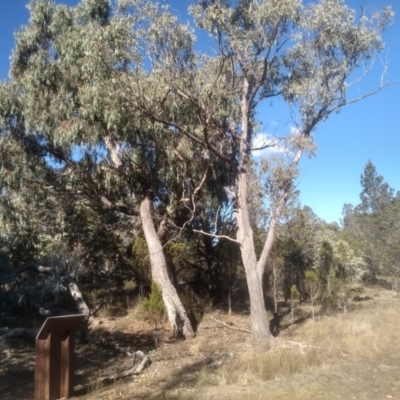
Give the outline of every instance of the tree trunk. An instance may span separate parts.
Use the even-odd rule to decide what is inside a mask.
[[[71,295],[75,303],[79,313],[85,315],[86,317],[84,321],[81,325],[79,329],[79,335],[82,342],[86,343],[90,342],[90,326],[93,320],[91,316],[90,310],[84,299],[79,287],[75,281],[71,281],[68,286]]]
[[[77,308],[79,312],[79,313],[84,314],[88,318],[90,314],[90,310],[83,298],[83,296],[76,282],[72,281],[71,281],[68,286],[69,286],[70,293],[75,302]]]
[[[246,163],[243,161],[238,178],[237,186],[238,188],[238,209],[236,213],[238,228],[237,238],[240,244],[242,259],[245,268],[247,283],[250,297],[252,330],[252,340],[257,344],[262,344],[268,347],[271,345],[273,339],[269,329],[269,323],[266,314],[262,282],[266,266],[280,218],[290,194],[290,184],[285,188],[277,204],[268,230],[267,239],[265,243],[260,257],[258,261],[256,256],[252,228],[251,230],[247,199],[247,180]],[[302,155],[302,150],[298,150],[289,168],[292,173],[295,169]],[[243,133],[248,131],[248,120],[243,117],[242,124],[242,146],[246,136]],[[242,159],[246,161],[246,154],[247,150],[244,146],[241,150]],[[243,115],[245,115],[246,108],[244,106],[243,111]]]
[[[149,197],[146,196],[141,203],[140,208],[140,216],[145,237],[149,251],[152,277],[153,281],[157,283],[161,289],[164,303],[167,311],[169,322],[176,336],[182,336],[186,338],[195,336],[192,326],[175,288],[172,283],[168,274],[167,265],[160,238],[157,234],[152,217],[151,206],[152,203]]]
[[[252,342],[256,345],[260,345],[270,347],[272,342],[272,336],[269,329],[269,323],[266,311],[263,291],[262,278],[263,274],[258,272],[257,261],[253,237],[253,232],[251,227],[248,206],[248,193],[247,172],[249,155],[248,141],[250,132],[249,127],[249,100],[250,86],[248,80],[244,79],[241,105],[242,119],[241,123],[242,133],[240,144],[240,158],[239,169],[237,177],[237,194],[238,208],[236,212],[236,216],[238,227],[237,238],[240,243],[240,250],[245,271],[250,300],[250,308],[252,332]]]
[[[238,180],[239,196],[239,206],[236,214],[238,226],[237,239],[241,243],[240,247],[242,259],[244,265],[249,293],[250,299],[250,308],[252,331],[252,342],[256,345],[263,345],[270,348],[272,341],[272,336],[269,330],[269,323],[266,312],[264,298],[262,282],[262,276],[258,273],[257,266],[257,261],[253,238],[253,233],[250,224],[250,219],[248,214],[247,197],[247,177],[245,172],[241,172]]]

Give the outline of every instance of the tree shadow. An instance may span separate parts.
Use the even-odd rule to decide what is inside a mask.
[[[183,387],[194,387],[198,380],[198,374],[206,368],[218,368],[212,364],[216,361],[210,357],[205,357],[201,360],[185,366],[177,371],[173,374],[172,378],[163,384],[163,380],[158,383],[162,385],[160,392],[149,398],[152,400],[161,400],[167,398],[167,392],[173,389],[177,389]]]
[[[106,387],[120,380],[118,374],[133,365],[133,357],[126,354],[116,347],[124,348],[132,352],[140,350],[146,353],[155,349],[156,345],[153,331],[148,331],[144,330],[131,333],[127,333],[119,331],[110,332],[103,328],[99,327],[94,330],[95,344],[77,346],[76,353],[76,359],[75,388],[74,395],[77,397],[83,396],[100,388]],[[159,335],[165,333],[160,330]]]
[[[133,333],[125,333],[117,331],[111,333],[103,328],[97,328],[94,333],[97,340],[93,343],[87,344],[82,344],[75,342],[75,354],[74,397],[80,397],[92,392],[96,386],[103,387],[112,384],[115,380],[108,378],[116,375],[133,364],[133,358],[116,349],[114,345],[116,343],[122,347],[129,348],[132,352],[140,350],[146,353],[155,348],[154,336],[151,331],[140,331]],[[31,340],[11,338],[0,343],[0,391],[2,400],[18,400],[32,399],[34,395],[35,365],[35,341]],[[162,330],[159,335],[166,334]]]
[[[31,340],[18,339],[14,338],[0,343],[0,391],[2,400],[29,399],[33,398],[34,390],[35,351],[35,347]]]

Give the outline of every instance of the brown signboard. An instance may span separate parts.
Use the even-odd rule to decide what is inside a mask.
[[[85,315],[68,315],[70,316],[51,317],[47,318],[36,338],[36,357],[35,380],[35,400],[54,400],[62,398],[70,398],[73,394],[74,360],[74,334],[86,317]]]

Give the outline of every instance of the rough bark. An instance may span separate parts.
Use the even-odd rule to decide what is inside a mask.
[[[185,310],[181,302],[177,292],[170,279],[168,272],[167,265],[161,241],[155,229],[151,208],[152,202],[147,195],[142,201],[140,207],[140,216],[145,237],[149,249],[152,277],[153,281],[157,283],[161,289],[164,303],[167,311],[169,322],[176,336],[182,336],[186,338],[190,337],[194,337],[195,333]]]

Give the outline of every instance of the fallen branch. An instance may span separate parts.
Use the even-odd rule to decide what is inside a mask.
[[[35,339],[38,333],[39,333],[39,329],[33,328],[0,328],[0,342],[4,341],[11,338],[12,338]]]
[[[104,378],[107,379],[118,379],[133,375],[138,375],[146,368],[151,364],[151,360],[144,352],[140,351],[132,352],[127,348],[120,346],[117,342],[113,342],[107,343],[104,339],[103,342],[111,346],[117,350],[129,356],[133,356],[133,360],[132,364],[126,369],[110,378]]]
[[[134,374],[139,374],[152,363],[149,357],[145,355],[142,351],[136,351],[134,355],[133,362],[140,360],[140,362],[135,365],[134,368]]]
[[[130,376],[139,374],[152,363],[149,357],[145,355],[142,351],[138,351],[134,353],[133,361],[134,365],[130,366],[124,370],[115,374],[110,377],[106,377],[100,380],[100,383],[104,385],[108,385],[113,383],[119,380]],[[137,358],[141,360],[139,363],[135,364]]]
[[[248,333],[252,333],[252,331],[245,328],[238,327],[234,327],[227,324],[223,322],[218,320],[212,316],[210,316],[213,320],[227,328],[231,329],[232,330],[242,331]]]

